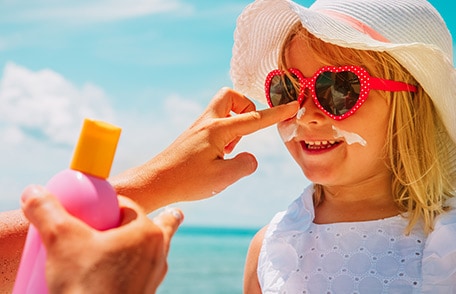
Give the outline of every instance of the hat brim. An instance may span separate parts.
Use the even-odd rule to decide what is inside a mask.
[[[387,40],[382,40],[370,32],[361,29],[336,16],[331,12],[304,7],[287,0],[275,0],[273,1],[256,1],[248,6],[238,19],[234,37],[233,55],[230,72],[234,88],[243,94],[262,103],[266,104],[264,89],[264,79],[270,71],[277,68],[280,49],[292,26],[299,22],[312,34],[325,42],[340,46],[363,50],[369,50],[387,52],[409,71],[432,99],[443,121],[454,141],[456,142],[456,104],[454,100],[456,96],[456,72],[451,58],[436,45],[417,42],[403,43],[394,43]]]

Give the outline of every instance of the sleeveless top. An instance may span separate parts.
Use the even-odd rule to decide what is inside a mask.
[[[312,196],[314,187],[312,185],[305,189],[304,193],[290,205],[286,211],[276,214],[270,223],[265,235],[259,257],[257,270],[262,293],[316,293],[320,294],[351,293],[456,293],[456,213],[453,209],[437,218],[433,232],[426,237],[421,223],[417,225],[408,236],[404,234],[408,221],[400,215],[388,218],[372,221],[337,223],[320,225],[313,223],[314,213]]]

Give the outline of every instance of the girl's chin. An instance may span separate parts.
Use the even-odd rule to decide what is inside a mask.
[[[313,183],[315,183],[323,185],[330,184],[331,182],[330,176],[327,169],[322,169],[324,170],[317,168],[312,169],[306,168],[302,168],[303,172],[306,178]]]

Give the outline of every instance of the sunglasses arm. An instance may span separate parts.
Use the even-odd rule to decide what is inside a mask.
[[[405,91],[410,92],[416,92],[417,90],[416,86],[402,82],[371,77],[370,77],[369,81],[371,90],[379,90],[395,92]]]

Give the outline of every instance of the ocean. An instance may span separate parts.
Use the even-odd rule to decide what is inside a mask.
[[[186,227],[184,226],[179,228],[172,240],[168,261],[168,273],[164,281],[157,291],[158,294],[177,294],[181,293],[190,294],[194,293],[223,294],[242,294],[243,281],[242,283],[245,259],[250,241],[258,229],[203,228],[199,227]]]

